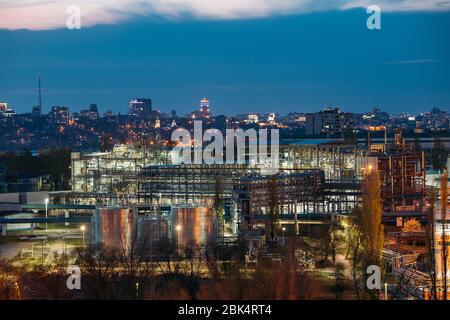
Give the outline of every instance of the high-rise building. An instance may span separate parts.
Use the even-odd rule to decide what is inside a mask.
[[[267,116],[267,123],[270,124],[274,124],[276,121],[277,116],[276,113],[268,113]]]
[[[63,106],[53,106],[50,113],[51,118],[55,123],[62,124],[67,124],[69,120],[69,110],[67,107]]]
[[[209,99],[205,98],[203,98],[200,102],[200,109],[197,111],[192,112],[191,117],[194,119],[205,120],[209,121],[210,119],[211,121],[212,115],[210,108],[210,103]]]
[[[15,115],[15,111],[14,113],[13,109],[9,108],[7,103],[5,102],[0,102],[0,117],[1,117],[5,118],[10,117]]]
[[[353,130],[354,126],[354,121],[353,114],[349,113],[343,112],[338,108],[326,108],[319,112],[306,114],[306,134],[312,135],[315,134],[328,134],[341,133],[349,130]]]
[[[90,104],[89,109],[90,112],[97,113],[98,115],[98,109],[97,104]]]
[[[256,113],[249,113],[248,115],[247,113],[247,117],[244,121],[247,123],[258,124],[259,122],[259,115]]]
[[[97,104],[90,104],[89,109],[82,110],[80,111],[80,115],[82,118],[86,118],[92,120],[96,120],[99,118],[99,114]]]
[[[145,120],[150,119],[151,115],[152,107],[152,103],[151,99],[143,98],[134,98],[129,101],[129,113],[130,115],[138,118],[145,119]]]
[[[201,117],[207,119],[211,118],[211,114],[210,107],[209,99],[205,98],[203,98],[200,102],[200,113]]]

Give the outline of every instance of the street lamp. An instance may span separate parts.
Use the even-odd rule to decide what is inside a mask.
[[[283,241],[283,245],[285,245],[285,234],[286,228],[284,227],[282,227]]]
[[[49,200],[47,197],[45,200],[45,210],[46,226],[46,231],[47,233],[48,224],[47,220],[48,216],[48,206]]]
[[[66,245],[65,240],[65,236],[63,233],[62,237],[63,247],[63,253],[65,256],[66,252]]]
[[[179,255],[179,233],[180,233],[182,229],[181,225],[177,224],[175,227],[177,240],[176,241],[177,248],[176,249],[177,255]]]
[[[161,193],[158,193],[158,206],[157,211],[158,209],[158,214],[161,215]]]
[[[384,284],[385,288],[385,300],[388,300],[388,283],[387,282]]]
[[[44,267],[44,239],[42,239],[41,254],[41,264],[43,270]]]
[[[139,297],[139,282],[136,282],[135,287],[136,285],[136,301]]]
[[[17,289],[17,293],[19,301],[20,300],[22,300],[21,294],[20,293],[20,289],[19,284],[16,280],[15,285]]]
[[[80,230],[82,231],[83,243],[83,247],[85,247],[85,225],[81,225]]]

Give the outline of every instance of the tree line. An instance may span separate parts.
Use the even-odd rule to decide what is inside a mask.
[[[0,163],[2,163],[4,167],[4,173],[6,181],[9,177],[20,176],[21,174],[38,175],[49,175],[51,182],[51,191],[60,190],[66,190],[70,188],[71,170],[70,171],[71,159],[71,150],[68,148],[52,148],[45,150],[40,150],[37,155],[33,155],[29,150],[24,150],[19,153],[8,152],[0,154]]]

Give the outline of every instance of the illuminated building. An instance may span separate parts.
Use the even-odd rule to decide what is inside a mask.
[[[200,117],[203,119],[209,119],[211,118],[210,103],[208,99],[207,98],[203,98],[200,102]]]
[[[282,158],[282,167],[306,170],[317,169],[323,170],[326,179],[338,181],[349,181],[360,180],[362,177],[362,169],[366,156],[366,151],[355,145],[347,143],[345,141],[329,139],[284,139],[280,141],[280,154]]]
[[[97,104],[90,104],[89,109],[80,111],[80,117],[83,117],[92,120],[96,120],[99,118],[99,114]]]
[[[383,211],[394,216],[412,216],[416,214],[424,215],[422,208],[424,204],[426,192],[425,185],[426,180],[425,173],[425,158],[423,152],[415,152],[413,144],[407,144],[402,137],[401,131],[397,131],[392,144],[386,145],[378,150],[375,148],[371,148],[369,154],[370,158],[374,159],[373,166],[379,171],[382,184],[381,196],[383,203]]]
[[[248,114],[247,116],[247,120],[244,121],[247,123],[253,123],[257,124],[259,121],[259,115],[257,114]]]
[[[276,114],[274,113],[269,113],[267,116],[267,124],[275,124],[276,118]]]
[[[9,108],[7,103],[5,102],[0,102],[0,117],[2,117],[6,118],[14,116],[16,113],[12,110],[14,109]]]
[[[2,112],[2,113],[6,111],[7,108],[8,110],[8,106],[6,102],[0,102],[0,112]]]
[[[203,98],[200,102],[200,109],[197,111],[192,112],[191,117],[193,119],[204,120],[207,122],[209,122],[212,118],[212,114],[210,108],[210,103],[209,99],[205,98]]]
[[[61,106],[53,106],[51,110],[50,115],[51,118],[54,123],[63,124],[68,124],[69,120],[69,110],[67,107]]]
[[[450,219],[450,210],[447,210],[447,216],[443,220],[441,211],[435,211],[434,218],[435,219],[434,224],[435,229],[434,240],[434,250],[436,269],[436,278],[438,281],[442,281],[444,276],[443,268],[444,269],[443,251],[446,246],[447,252],[447,278],[450,283]],[[444,240],[447,244],[445,247],[443,244]]]
[[[351,113],[342,112],[339,108],[326,108],[319,112],[306,114],[306,134],[312,135],[317,134],[328,134],[341,133],[346,131],[353,130],[355,126],[353,116]]]
[[[165,164],[168,160],[168,153],[165,149],[157,150],[158,146],[150,145],[116,145],[111,152],[103,152],[84,154],[77,152],[73,152],[71,156],[72,184],[72,197],[80,202],[96,204],[96,203],[113,204],[118,204],[134,202],[136,200],[138,172],[143,168],[151,164]]]
[[[134,117],[141,119],[147,120],[150,119],[151,115],[152,107],[152,101],[151,99],[143,98],[134,98],[129,101],[129,114]]]

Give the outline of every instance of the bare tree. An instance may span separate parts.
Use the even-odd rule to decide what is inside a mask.
[[[361,230],[363,249],[363,271],[366,270],[369,265],[376,265],[381,267],[381,255],[384,244],[384,228],[382,222],[381,189],[381,183],[378,171],[376,170],[369,170],[365,175],[362,191],[362,207],[360,211],[359,222]],[[366,295],[368,293],[370,298],[377,299],[379,294],[378,290],[374,291],[368,291],[366,286],[364,286]],[[364,277],[368,276],[363,272]]]
[[[111,248],[106,247],[101,244],[97,244],[77,249],[77,254],[76,263],[80,268],[83,275],[83,285],[85,289],[82,291],[86,292],[86,298],[90,297],[96,299],[110,299],[117,298],[118,292],[114,286],[114,280],[120,272],[118,269],[118,258],[115,250]]]
[[[332,285],[332,290],[335,294],[335,299],[338,300],[342,299],[343,294],[347,288],[347,283],[345,278],[344,269],[345,269],[343,264],[342,263],[338,263],[335,267],[335,282],[333,286]]]
[[[279,218],[279,197],[278,192],[277,177],[274,175],[269,178],[267,186],[268,190],[268,210],[270,222],[269,220],[269,227],[270,241],[273,242],[277,233],[277,226]]]
[[[343,239],[342,235],[344,230],[342,225],[337,221],[332,221],[330,224],[328,231],[328,235],[329,247],[331,251],[333,264],[336,263],[336,258],[337,250]]]
[[[429,206],[427,212],[428,219],[428,223],[426,227],[426,232],[427,256],[428,254],[426,266],[429,276],[430,274],[432,288],[431,289],[431,300],[437,299],[437,286],[436,267],[435,244],[435,214],[434,216],[436,201],[436,194],[434,189],[429,189],[428,192],[428,197],[427,195]]]
[[[158,264],[150,260],[151,254],[151,248],[148,234],[140,241],[138,241],[137,232],[134,232],[134,237],[128,245],[122,242],[119,251],[118,260],[120,269],[123,273],[122,280],[127,298],[132,299],[138,299],[144,296],[146,284],[147,284],[149,280],[154,274]]]
[[[440,200],[442,232],[441,243],[442,272],[443,290],[444,294],[443,295],[444,300],[447,300],[447,289],[448,265],[449,261],[448,260],[449,252],[447,235],[446,231],[447,225],[447,213],[448,191],[448,172],[441,175],[440,184]]]
[[[351,275],[355,292],[356,297],[358,300],[361,299],[362,294],[360,288],[360,282],[362,275],[362,264],[361,266],[362,258],[362,234],[361,229],[359,225],[359,218],[361,214],[361,208],[354,208],[350,216],[346,221],[345,225],[346,233],[346,237],[347,251],[346,258],[350,258],[351,268]]]
[[[398,297],[399,297],[404,288],[409,285],[412,279],[414,274],[412,272],[408,273],[407,274],[406,270],[402,270],[393,276],[393,286],[396,290],[392,293],[391,294],[390,299],[393,300]]]

